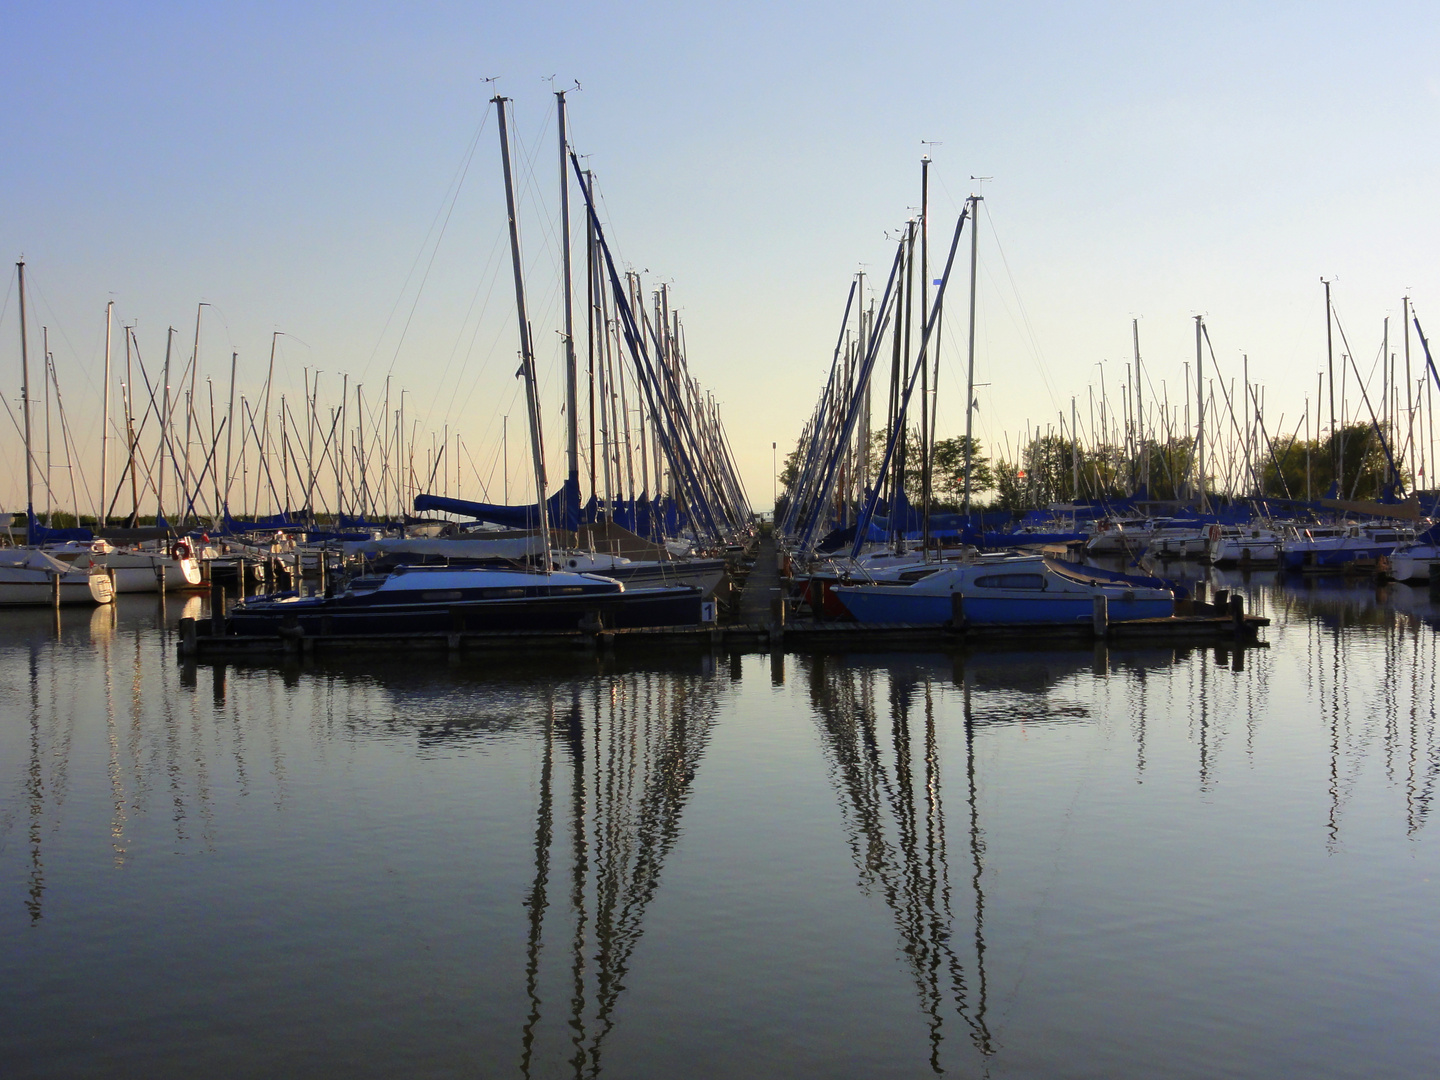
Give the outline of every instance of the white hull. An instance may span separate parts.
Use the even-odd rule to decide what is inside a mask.
[[[57,574],[52,569],[29,566],[0,566],[0,606],[43,606],[54,604],[53,582]],[[113,594],[108,575],[69,568],[58,574],[60,581],[60,603],[67,605],[94,605],[112,602]]]
[[[1227,536],[1211,542],[1209,556],[1211,562],[1218,565],[1239,564],[1278,563],[1281,553],[1281,540],[1278,536],[1240,537]]]
[[[1417,545],[1414,549],[1397,551],[1389,557],[1389,571],[1394,580],[1404,582],[1428,582],[1431,578],[1435,567],[1440,561],[1440,553],[1433,545]]]
[[[95,564],[114,572],[116,592],[122,594],[160,592],[160,572],[164,573],[164,585],[167,592],[204,588],[200,568],[195,558],[174,559],[167,556],[138,552],[112,551],[104,555],[95,556]]]

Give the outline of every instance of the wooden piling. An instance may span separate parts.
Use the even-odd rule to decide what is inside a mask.
[[[1108,599],[1104,594],[1093,596],[1092,605],[1092,626],[1095,637],[1104,639],[1108,632]]]
[[[188,657],[197,655],[198,649],[196,622],[194,618],[187,617],[181,619],[179,624],[180,642],[179,647],[180,655]]]
[[[220,580],[212,576],[210,592],[211,616],[211,630],[212,636],[223,636],[225,627],[225,592],[223,584]]]
[[[962,592],[956,591],[951,593],[951,628],[958,630],[963,629],[965,625],[964,598]]]

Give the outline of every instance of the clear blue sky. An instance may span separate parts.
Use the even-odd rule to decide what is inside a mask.
[[[772,441],[791,446],[820,389],[851,274],[862,264],[881,272],[892,255],[886,238],[918,204],[921,140],[934,140],[934,236],[947,235],[975,174],[985,176],[978,370],[981,438],[993,446],[1024,423],[1049,422],[1105,370],[1113,394],[1130,353],[1130,319],[1137,316],[1152,383],[1178,395],[1182,364],[1193,356],[1193,314],[1205,313],[1225,377],[1238,376],[1242,351],[1265,392],[1272,427],[1293,425],[1325,359],[1321,275],[1336,278],[1336,305],[1364,371],[1406,290],[1440,329],[1436,260],[1440,18],[1434,5],[844,4],[764,6],[485,4],[9,5],[0,16],[0,253],[29,263],[35,324],[46,324],[79,444],[95,455],[104,307],[111,297],[153,365],[173,324],[188,356],[197,301],[207,301],[200,371],[224,387],[231,349],[239,350],[242,391],[259,390],[273,329],[282,331],[278,383],[298,398],[303,367],[319,368],[332,400],[342,370],[377,393],[389,372],[413,416],[458,432],[495,498],[501,415],[522,423],[489,76],[513,100],[525,191],[522,212],[529,285],[547,404],[552,476],[560,471],[553,102],[546,76],[584,86],[571,99],[574,143],[597,173],[618,254],[651,282],[672,282],[686,328],[692,371],[718,395],[755,506],[769,506]],[[964,426],[958,306],[939,389],[941,436]],[[18,330],[13,294],[0,324],[0,385],[13,410],[19,398]],[[24,470],[13,428],[0,417],[0,506],[18,506]],[[528,483],[512,438],[512,501]],[[453,186],[478,129],[480,139],[458,191]],[[481,494],[466,465],[465,495]]]

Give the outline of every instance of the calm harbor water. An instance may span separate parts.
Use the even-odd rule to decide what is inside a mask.
[[[1266,648],[696,657],[645,664],[359,659],[347,664],[187,666],[174,658],[180,601],[128,596],[112,609],[0,615],[0,1058],[5,1076],[578,1076],[1415,1077],[1440,1071],[1440,853],[1434,807],[1440,764],[1434,709],[1439,615],[1422,589],[1216,574],[1272,620]]]

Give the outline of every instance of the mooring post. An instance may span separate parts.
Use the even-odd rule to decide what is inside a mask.
[[[951,628],[957,630],[963,629],[965,624],[964,605],[964,598],[962,593],[954,590],[951,594]]]
[[[1440,568],[1433,566],[1429,569],[1428,580],[1428,591],[1431,600],[1440,600]]]
[[[1228,590],[1220,589],[1216,589],[1213,600],[1215,609],[1217,615],[1225,615],[1229,609],[1229,598],[1230,594]]]
[[[51,593],[52,605],[58,612],[61,602],[61,586],[60,575],[57,573],[51,573]]]
[[[1229,611],[1233,624],[1235,632],[1238,636],[1244,631],[1245,627],[1244,599],[1241,595],[1235,594],[1229,597]]]
[[[181,618],[179,627],[180,633],[180,652],[182,656],[191,657],[197,655],[198,647],[196,621],[193,617]]]
[[[1093,596],[1092,605],[1092,626],[1094,634],[1097,638],[1105,638],[1108,632],[1108,599],[1103,593]]]
[[[782,590],[778,588],[771,588],[769,642],[772,649],[779,648],[783,641],[786,617],[786,606]]]
[[[157,592],[162,596],[166,593],[167,585],[166,562],[157,559],[154,564],[157,581]]]
[[[327,559],[327,550],[323,542],[317,552],[318,558],[318,583],[317,588],[318,594],[322,596],[326,595]]]
[[[1194,586],[1193,597],[1193,601],[1197,615],[1206,601],[1206,583],[1202,581],[1197,581]]]
[[[210,584],[211,624],[211,630],[212,636],[223,636],[225,623],[225,592],[223,582],[212,575]]]

